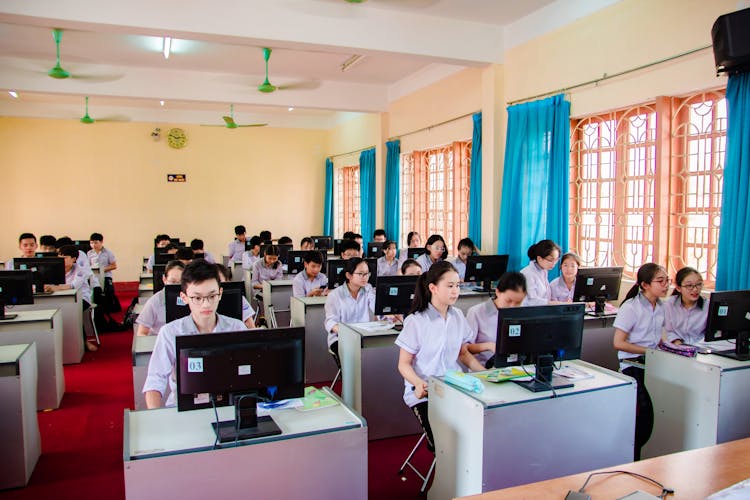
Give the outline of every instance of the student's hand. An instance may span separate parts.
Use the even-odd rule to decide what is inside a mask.
[[[392,316],[395,321],[398,322],[403,323],[403,319],[404,319],[402,314],[397,314]]]
[[[47,284],[45,284],[44,287],[44,292],[49,293],[54,291],[53,289],[53,285]]]
[[[417,386],[416,384],[414,391],[415,395],[418,399],[421,399],[427,396],[428,392],[428,386],[427,382],[421,381],[420,382]]]
[[[312,297],[321,296],[323,295],[323,289],[319,288],[318,288],[311,290],[308,296]]]

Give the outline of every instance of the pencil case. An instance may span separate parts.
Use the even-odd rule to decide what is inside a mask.
[[[693,346],[683,345],[674,344],[670,342],[664,342],[663,340],[657,345],[658,349],[668,352],[688,357],[695,357],[697,353],[697,349]]]
[[[445,382],[471,392],[480,393],[484,391],[484,386],[479,379],[469,374],[454,370],[447,372],[444,378]]]

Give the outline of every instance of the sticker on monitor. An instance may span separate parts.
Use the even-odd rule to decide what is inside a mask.
[[[508,333],[509,337],[520,337],[521,335],[521,325],[509,325],[509,329]]]
[[[188,373],[203,373],[203,358],[188,358]]]
[[[727,316],[728,314],[728,306],[724,305],[718,307],[718,316]]]

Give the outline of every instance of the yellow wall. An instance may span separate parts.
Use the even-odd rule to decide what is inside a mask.
[[[94,231],[104,233],[106,246],[114,251],[118,259],[117,281],[137,281],[142,256],[149,254],[155,233],[166,232],[187,241],[198,236],[205,240],[207,250],[218,256],[225,254],[236,224],[244,224],[252,235],[265,228],[272,229],[275,237],[287,234],[297,242],[302,237],[321,230],[325,173],[324,166],[327,131],[263,128],[233,130],[183,125],[189,140],[188,146],[179,151],[168,147],[164,138],[157,143],[151,139],[152,123],[100,123],[85,125],[73,121],[11,118],[0,118],[0,154],[2,159],[0,193],[6,216],[3,222],[0,255],[2,259],[17,255],[17,237],[23,231],[86,239]],[[187,173],[187,184],[166,183],[167,173]],[[163,134],[170,127],[161,125]]]

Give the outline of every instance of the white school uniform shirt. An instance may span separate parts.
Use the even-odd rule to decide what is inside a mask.
[[[13,270],[14,268],[14,259],[12,258],[5,262],[5,269],[8,270]]]
[[[90,268],[83,268],[74,263],[70,270],[65,275],[65,283],[72,286],[73,289],[81,289],[81,299],[90,304],[92,301],[92,294],[89,280],[93,274]]]
[[[176,361],[175,340],[176,336],[187,335],[200,335],[191,315],[184,317],[171,322],[162,327],[157,338],[148,367],[148,373],[142,391],[146,392],[152,390],[160,392],[163,399],[168,384],[170,393],[164,406],[176,406],[176,373],[175,369]],[[232,318],[217,314],[217,323],[212,333],[239,331],[248,329],[242,321]]]
[[[116,262],[116,257],[111,251],[106,248],[102,248],[101,252],[97,254],[92,248],[87,254],[87,259],[91,266],[98,266],[101,270]],[[104,275],[109,278],[112,278],[112,271],[106,271]]]
[[[87,254],[82,251],[83,250],[78,250],[78,256],[76,260],[76,265],[81,268],[87,269],[91,270],[91,265],[88,258]]]
[[[159,331],[166,323],[166,313],[165,290],[163,289],[152,295],[145,303],[143,309],[136,319],[136,324],[141,325],[150,329],[149,335],[157,335]]]
[[[306,297],[312,290],[327,286],[328,282],[326,275],[322,273],[318,273],[312,281],[310,279],[306,271],[304,269],[294,277],[292,285],[292,295],[295,297]]]
[[[196,254],[196,258],[202,258],[208,262],[209,263],[213,264],[216,262],[214,257],[211,253],[204,250],[202,257],[197,257],[201,254]]]
[[[426,382],[430,376],[442,376],[451,370],[463,370],[458,360],[462,344],[470,342],[474,338],[474,334],[460,309],[450,306],[444,319],[430,303],[426,310],[409,315],[404,321],[403,328],[395,342],[397,346],[414,355],[413,367],[418,376]],[[410,407],[427,400],[427,398],[418,399],[415,395],[410,382],[405,379],[404,402]]]
[[[338,341],[338,335],[331,330],[335,325],[343,323],[358,323],[370,321],[371,316],[374,312],[375,293],[371,285],[367,284],[359,290],[356,301],[351,295],[348,285],[345,283],[329,293],[325,305],[325,327],[328,334],[327,342],[329,347],[334,343]]]
[[[397,259],[394,258],[391,264],[387,263],[385,256],[381,256],[376,260],[377,268],[377,276],[396,276],[400,267]]]
[[[524,306],[546,305],[550,302],[551,296],[550,284],[548,280],[548,271],[541,268],[533,260],[529,264],[520,271],[526,277],[527,294],[522,304]]]
[[[245,251],[245,243],[236,239],[228,245],[228,251],[227,255],[229,256],[231,261],[236,262],[240,262]]]
[[[146,263],[146,267],[149,272],[153,271],[153,267],[155,264],[155,256],[153,253],[148,259]]]
[[[450,261],[458,273],[461,281],[463,281],[465,278],[466,267],[466,263],[462,261],[457,257]]]
[[[398,250],[398,264],[399,270],[403,264],[403,263],[408,257],[408,248],[403,248]]]
[[[246,270],[251,270],[255,262],[259,261],[261,257],[253,255],[250,251],[247,251],[242,254],[242,268]]]
[[[475,344],[485,342],[496,342],[498,318],[498,310],[493,300],[491,299],[473,306],[466,312],[466,319],[474,335],[470,342]],[[484,351],[475,355],[476,359],[483,365],[492,357],[493,353],[490,351]]]
[[[658,299],[654,308],[646,297],[639,292],[637,296],[621,304],[614,322],[614,327],[628,333],[627,342],[649,348],[655,348],[661,339],[665,319],[664,304]],[[637,357],[640,355],[618,350],[618,359],[622,360]],[[620,363],[620,370],[628,367],[628,365]]]
[[[426,253],[419,256],[416,260],[422,268],[422,273],[426,273],[433,264],[433,263],[428,253]],[[435,262],[439,262],[443,259],[439,259]]]
[[[552,301],[565,302],[573,302],[573,296],[575,289],[575,281],[572,288],[568,290],[566,283],[561,275],[550,282],[550,297]]]
[[[252,307],[245,297],[243,295],[242,300],[242,318],[243,324],[249,318],[256,315],[256,311]]]
[[[685,308],[679,295],[673,295],[664,301],[665,322],[664,327],[666,331],[668,341],[679,339],[688,344],[694,344],[698,342],[702,342],[704,338],[708,313],[708,300],[703,300],[703,307],[699,307],[697,303],[690,309]]]
[[[252,285],[261,284],[265,281],[279,280],[283,278],[283,270],[281,261],[277,261],[276,269],[265,265],[265,259],[259,259],[252,265]]]

